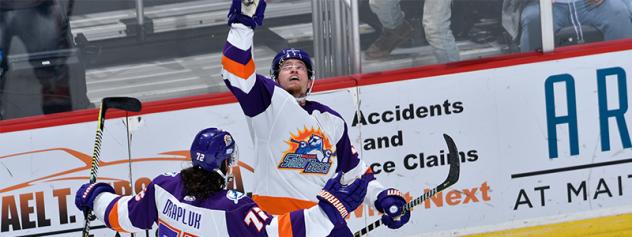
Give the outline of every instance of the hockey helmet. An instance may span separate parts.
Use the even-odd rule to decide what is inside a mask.
[[[281,50],[274,58],[271,67],[270,71],[270,75],[272,79],[276,80],[279,74],[280,68],[284,61],[290,59],[295,59],[300,60],[304,63],[307,68],[308,77],[313,80],[313,67],[311,59],[308,53],[301,49],[290,48],[286,48]]]
[[[217,170],[225,171],[221,170],[222,164],[224,161],[229,160],[226,168],[230,170],[230,167],[237,165],[238,159],[235,142],[232,136],[229,132],[216,128],[206,128],[197,134],[194,139],[190,149],[190,154],[192,161],[194,167],[199,167],[206,171],[211,172]]]

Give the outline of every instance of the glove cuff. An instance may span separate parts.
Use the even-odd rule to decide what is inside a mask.
[[[336,226],[345,224],[345,218],[348,214],[347,210],[341,202],[334,196],[330,193],[324,190],[323,190],[318,193],[317,198],[319,201],[318,205],[323,211],[327,216],[330,221]]]
[[[94,199],[100,194],[104,192],[115,193],[113,187],[108,184],[104,183],[93,183],[83,189],[79,190],[76,197],[75,200],[75,204],[79,209],[83,210],[86,208],[92,208],[94,203]]]
[[[256,20],[251,17],[241,14],[234,14],[229,17],[228,24],[230,25],[233,23],[240,23],[245,25],[253,29],[254,30],[258,24]]]
[[[324,190],[321,190],[318,194],[318,196],[322,198],[333,206],[344,219],[348,214],[348,211],[346,207],[341,203],[339,199],[330,193]]]
[[[394,188],[389,188],[384,190],[379,193],[375,202],[374,201],[374,205],[378,211],[384,213],[384,207],[382,206],[382,202],[385,198],[389,197],[394,198],[400,198],[405,203],[406,203],[405,199],[400,191]]]

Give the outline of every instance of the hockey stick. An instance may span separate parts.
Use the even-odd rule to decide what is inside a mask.
[[[448,155],[448,162],[450,166],[448,175],[446,179],[441,184],[436,187],[425,192],[420,196],[405,205],[402,211],[402,215],[409,211],[412,208],[420,204],[424,201],[449,187],[458,181],[459,177],[460,169],[460,162],[458,152],[456,145],[451,137],[447,134],[443,134],[444,139],[447,144],[449,152]],[[364,235],[382,225],[381,218],[358,231],[354,233],[354,237],[359,237]]]
[[[138,99],[127,97],[107,97],[102,99],[99,112],[96,134],[90,172],[89,181],[91,183],[95,183],[99,167],[102,138],[106,113],[108,109],[113,108],[133,112],[139,112],[141,109],[141,103]],[[84,217],[85,221],[82,236],[85,237],[89,237],[89,225],[90,221],[95,219],[95,215],[91,214],[91,210],[84,210]]]

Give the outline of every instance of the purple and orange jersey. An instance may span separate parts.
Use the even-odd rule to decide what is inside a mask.
[[[252,198],[267,212],[277,214],[313,206],[316,201],[316,195],[335,172],[341,171],[347,174],[343,180],[352,180],[362,175],[366,170],[366,165],[361,162],[348,137],[347,126],[342,117],[333,109],[315,101],[307,101],[302,107],[296,99],[282,88],[272,79],[256,74],[255,65],[253,58],[253,32],[251,28],[235,22],[231,27],[223,52],[222,63],[222,75],[229,90],[235,95],[246,117],[257,157],[254,163],[255,181]],[[383,188],[378,182],[372,181],[369,186],[366,203],[372,203]]]
[[[333,227],[333,225],[319,207],[295,211],[276,216],[270,215],[257,206],[250,198],[239,192],[224,190],[202,200],[189,196],[184,195],[184,187],[179,173],[160,175],[152,181],[144,191],[134,196],[121,196],[111,193],[101,193],[95,200],[93,209],[99,219],[104,221],[108,227],[119,232],[136,232],[146,229],[151,229],[154,223],[158,224],[159,236],[178,237],[219,236],[230,236],[283,237],[326,236]]]

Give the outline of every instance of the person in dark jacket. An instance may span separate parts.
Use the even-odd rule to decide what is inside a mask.
[[[0,61],[0,119],[2,119],[2,108],[6,108],[5,94],[14,92],[4,91],[7,79],[7,73],[10,69],[7,57],[11,50],[12,39],[17,38],[23,43],[30,57],[47,52],[68,49],[72,47],[72,37],[69,26],[69,21],[66,11],[59,0],[0,0],[0,52],[1,56]],[[33,65],[34,73],[41,85],[42,102],[42,110],[44,114],[68,111],[72,110],[69,84],[69,67],[64,63],[57,63],[38,60],[30,60],[32,64],[42,64],[40,65]]]

